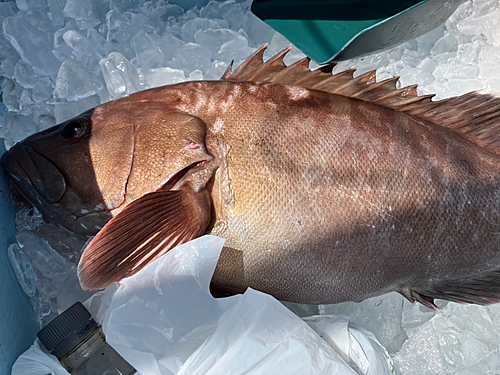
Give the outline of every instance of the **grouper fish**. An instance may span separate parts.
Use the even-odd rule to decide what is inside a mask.
[[[47,217],[75,233],[94,237],[83,253],[78,269],[81,285],[86,289],[99,289],[135,273],[177,245],[208,233],[226,239],[212,282],[213,294],[226,295],[243,292],[248,286],[270,294],[281,300],[314,304],[356,301],[393,291],[436,310],[435,298],[464,303],[487,304],[500,301],[500,99],[493,95],[474,93],[439,101],[431,101],[432,95],[417,96],[416,86],[396,89],[397,77],[378,82],[373,71],[354,78],[352,70],[332,75],[332,64],[311,72],[308,58],[287,67],[282,60],[288,49],[263,63],[263,47],[233,71],[230,66],[220,81],[187,82],[143,91],[101,105],[59,125],[32,136],[12,147],[2,158],[3,168],[18,191]]]

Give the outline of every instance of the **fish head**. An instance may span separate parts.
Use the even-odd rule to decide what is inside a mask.
[[[3,155],[1,162],[7,176],[17,190],[46,217],[75,233],[88,236],[95,235],[106,223],[129,203],[145,194],[164,188],[171,189],[190,167],[211,158],[205,147],[205,137],[206,127],[203,121],[178,111],[165,109],[160,106],[153,106],[124,98],[124,100],[107,103],[86,112],[72,119],[29,137],[18,143]]]

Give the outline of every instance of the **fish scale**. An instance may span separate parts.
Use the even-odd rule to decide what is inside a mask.
[[[239,193],[236,196],[236,202],[243,202],[244,207],[237,206],[238,213],[228,214],[234,218],[229,227],[233,229],[236,244],[234,244],[230,233],[221,233],[227,240],[227,246],[233,248],[261,247],[262,248],[270,247],[268,237],[279,239],[273,243],[271,242],[278,253],[282,248],[287,249],[279,240],[285,238],[289,239],[299,237],[305,239],[305,236],[294,236],[290,233],[300,228],[296,228],[286,231],[287,223],[287,214],[292,209],[298,210],[295,204],[290,207],[286,204],[294,194],[288,189],[283,186],[288,186],[295,192],[293,181],[299,181],[302,183],[304,179],[298,179],[296,172],[288,170],[285,162],[286,158],[282,158],[280,152],[280,148],[274,147],[275,154],[281,163],[280,168],[286,169],[286,173],[279,172],[271,180],[275,182],[272,185],[266,184],[262,181],[255,181],[255,177],[258,175],[255,170],[250,169],[245,160],[252,160],[252,167],[257,168],[261,163],[266,165],[270,164],[276,166],[276,160],[271,161],[262,157],[260,159],[258,155],[241,152],[235,152],[236,148],[243,150],[251,150],[244,143],[240,144],[236,141],[248,139],[245,133],[245,128],[238,126],[237,130],[230,134],[235,134],[235,139],[227,139],[232,146],[231,152],[239,157],[239,161],[236,161],[234,157],[229,159],[229,164],[231,169],[237,176],[232,177],[232,180],[239,181],[239,185],[232,188]],[[350,173],[345,173],[340,176],[342,180],[347,177],[347,181],[350,185],[341,184],[336,187],[339,191],[339,195],[349,196],[349,191],[355,191],[348,200],[343,200],[338,196],[333,198],[338,205],[330,208],[331,214],[326,207],[319,202],[314,202],[314,207],[318,207],[319,214],[313,216],[338,218],[339,214],[345,213],[345,216],[337,220],[345,226],[352,226],[348,223],[353,222],[360,226],[360,221],[365,223],[366,227],[375,226],[379,226],[392,228],[393,225],[404,226],[399,232],[406,228],[406,232],[410,230],[413,235],[407,234],[407,240],[403,241],[399,247],[402,245],[410,246],[414,242],[413,248],[426,247],[431,247],[426,235],[424,241],[417,238],[425,235],[425,230],[432,229],[425,216],[417,215],[409,220],[412,225],[405,224],[405,220],[399,220],[394,216],[385,224],[380,222],[380,217],[388,216],[386,207],[395,207],[402,206],[403,212],[397,212],[397,216],[406,217],[410,216],[413,211],[413,207],[408,204],[407,200],[401,204],[398,200],[392,201],[389,195],[393,195],[397,190],[410,191],[412,195],[406,199],[414,199],[418,196],[420,201],[423,202],[426,207],[430,206],[433,200],[438,200],[442,192],[443,188],[439,189],[433,185],[426,184],[425,181],[418,179],[400,179],[390,180],[396,186],[403,185],[403,188],[396,189],[392,186],[384,188],[387,194],[383,194],[383,191],[366,183],[366,178],[362,178],[362,172],[355,181],[350,181]],[[303,155],[306,153],[300,148],[309,145],[306,143],[293,143],[279,135],[282,132],[266,132],[266,138],[270,144],[273,140],[280,139],[282,145],[287,145],[292,148],[298,144],[298,148],[292,149],[291,154],[296,155]],[[250,275],[249,279],[242,280],[242,285],[249,285],[261,290],[265,288],[260,284],[259,279],[269,279],[269,276],[263,276],[277,273],[270,270],[260,271],[256,271]],[[389,237],[394,238],[394,235],[386,234],[388,230],[383,230],[379,235],[377,231],[375,236],[370,236],[370,233],[366,233],[356,236],[356,241],[361,242],[364,249],[371,247],[365,243],[376,243],[377,237]],[[269,264],[268,260],[263,262],[259,259],[259,255],[254,252],[248,252],[248,257],[244,254],[243,263],[246,271],[249,267],[258,269],[261,263]],[[388,179],[386,176],[380,176],[380,168],[373,168],[376,166],[380,167],[380,164],[368,164],[364,163],[361,170],[366,173],[367,170],[374,169],[374,183],[380,182],[387,183]],[[337,264],[327,266],[324,273],[342,274],[340,278],[345,283],[352,285],[357,282],[347,275],[343,275]],[[417,173],[426,174],[427,170],[418,170],[418,161],[414,158],[410,161],[403,159],[402,165],[396,165],[393,169],[397,171],[404,169],[409,164],[417,164],[413,168]],[[307,295],[311,296],[311,291],[303,287],[297,289],[305,293],[299,297],[286,295],[286,292],[278,296],[283,299],[305,301]],[[321,269],[315,264],[315,272],[304,271],[310,264],[308,260],[304,260],[306,264],[300,264],[299,268],[303,270],[304,274],[313,275],[314,279],[323,279],[320,275]],[[353,249],[357,246],[348,242],[344,246],[348,259],[355,258]],[[267,198],[271,191],[275,194],[264,203],[268,207],[272,207],[271,212],[260,209],[262,196]],[[254,121],[243,121],[248,124],[252,124],[250,132],[260,132],[258,125],[264,122]],[[402,263],[412,263],[419,264],[422,262],[412,260],[411,253],[401,260]],[[412,140],[405,137],[406,131],[400,133],[404,141],[400,141],[403,148]],[[394,163],[394,153],[398,151],[392,150],[392,153],[384,152],[390,154],[387,162]],[[352,149],[348,151],[352,155],[351,160],[356,162],[358,155]],[[374,211],[377,213],[372,221],[368,218],[363,218],[363,215],[368,215]],[[377,255],[376,250],[374,250],[372,255],[366,254],[365,258],[373,262],[373,257]],[[370,195],[370,199],[359,193],[368,190],[375,192]],[[346,158],[338,157],[339,164],[343,164],[345,169],[349,166],[345,164]],[[243,220],[239,218],[243,209],[250,211]],[[280,264],[275,271],[283,272],[283,262],[279,262],[273,264]],[[326,175],[322,175],[323,181],[326,186],[330,185],[331,180],[326,179]],[[356,218],[355,208],[358,207],[362,218]],[[325,144],[335,144],[335,140],[329,139],[325,139]],[[327,292],[332,295],[338,295],[337,291],[333,287],[333,290]],[[421,162],[431,155],[419,155]],[[439,155],[439,149],[437,149],[438,153],[436,157],[441,159],[446,158],[446,155]],[[291,246],[295,248],[300,248],[300,244],[292,242]],[[259,194],[260,190],[259,187],[267,187],[268,189]],[[393,258],[398,256],[392,252],[385,250]],[[401,129],[398,123],[397,128],[393,129],[393,134]],[[270,224],[273,229],[272,233],[265,227]],[[307,253],[314,253],[309,245],[307,247]],[[354,207],[350,207],[350,199],[354,199]],[[396,264],[393,272],[397,273],[397,268],[403,268]],[[268,155],[268,149],[264,149],[261,154]],[[248,227],[255,229],[251,235],[248,231]],[[294,275],[294,279],[301,280],[300,275]],[[301,197],[299,201],[305,202],[307,197]],[[241,110],[236,107],[235,111],[239,112],[242,119]],[[363,147],[357,152],[364,155]],[[314,228],[317,231],[321,224],[324,226],[324,222]],[[337,254],[338,250],[332,249],[331,252]],[[247,240],[249,243],[240,241],[242,238]],[[297,252],[299,253],[306,253],[305,249]],[[378,289],[381,285],[375,284],[375,289]],[[288,128],[285,122],[283,131]],[[309,134],[304,137],[309,138],[313,134]],[[323,301],[328,297],[321,296]],[[459,233],[465,231],[458,228]],[[368,269],[363,269],[364,273],[368,272]],[[219,282],[216,274],[215,282]],[[305,218],[311,217],[304,213]],[[309,165],[314,164],[309,159]],[[416,226],[417,229],[413,230],[412,226]],[[314,225],[318,225],[317,218]],[[223,264],[223,257],[219,263]],[[336,302],[336,300],[331,300],[328,302]],[[243,95],[248,99],[248,94]],[[327,158],[331,154],[325,154]],[[297,161],[294,165],[300,165]],[[226,276],[220,276],[222,280]],[[296,289],[293,293],[299,293]],[[440,189],[441,193],[435,191]],[[345,209],[339,208],[338,204],[342,207]],[[392,225],[390,221],[396,222]],[[325,260],[326,256],[320,258]],[[389,142],[382,142],[383,145]],[[415,145],[412,150],[415,152]],[[411,172],[406,174],[411,176]],[[252,239],[248,239],[250,234]],[[351,271],[350,275],[355,274]],[[440,171],[434,171],[435,174]],[[394,288],[395,284],[390,286]],[[254,147],[251,151],[255,151]],[[383,212],[382,216],[379,212]],[[257,245],[258,241],[262,241]],[[287,253],[286,257],[290,257]],[[352,299],[351,295],[348,299]],[[314,236],[309,236],[309,239]],[[420,147],[424,149],[427,147]],[[239,173],[241,171],[246,173]],[[282,183],[284,179],[286,182]],[[366,289],[366,287],[359,289]]]
[[[418,96],[414,86],[396,90],[396,79],[376,83],[374,71],[353,79],[352,71],[331,75],[331,65],[310,72],[304,59],[286,68],[282,61],[286,50],[267,62],[262,62],[262,48],[233,71],[229,68],[220,81],[190,82],[147,90],[102,105],[73,120],[26,139],[4,155],[2,165],[20,192],[44,213],[77,233],[80,224],[90,229],[105,226],[88,245],[79,264],[79,278],[84,288],[100,288],[131,275],[175,246],[209,232],[226,240],[211,283],[214,294],[225,295],[239,293],[250,287],[291,302],[327,304],[350,300],[358,301],[394,290],[435,310],[435,297],[457,302],[486,304],[500,301],[500,185],[499,98],[475,93],[434,102],[431,95]],[[64,184],[50,191],[66,192],[58,203],[45,202],[51,179],[43,178],[34,185],[31,179],[44,174],[44,168]],[[69,140],[65,127],[76,123],[81,123],[82,132]],[[82,195],[91,214],[76,217],[82,208]],[[84,191],[75,188],[83,179],[87,181]],[[74,166],[66,161],[71,158],[78,160]]]

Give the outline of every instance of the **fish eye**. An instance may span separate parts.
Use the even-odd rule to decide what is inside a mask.
[[[61,133],[65,138],[72,139],[80,138],[87,134],[89,129],[89,125],[88,120],[84,119],[72,119],[62,125],[61,129]]]

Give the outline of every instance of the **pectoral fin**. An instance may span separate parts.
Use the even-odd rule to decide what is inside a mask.
[[[210,222],[211,212],[211,199],[207,191],[198,192],[187,186],[178,191],[159,191],[148,194],[132,202],[121,212],[106,224],[91,242],[84,251],[78,267],[78,276],[83,290],[93,290],[103,288],[126,277],[131,276],[147,265],[173,248],[204,234],[206,229]]]

